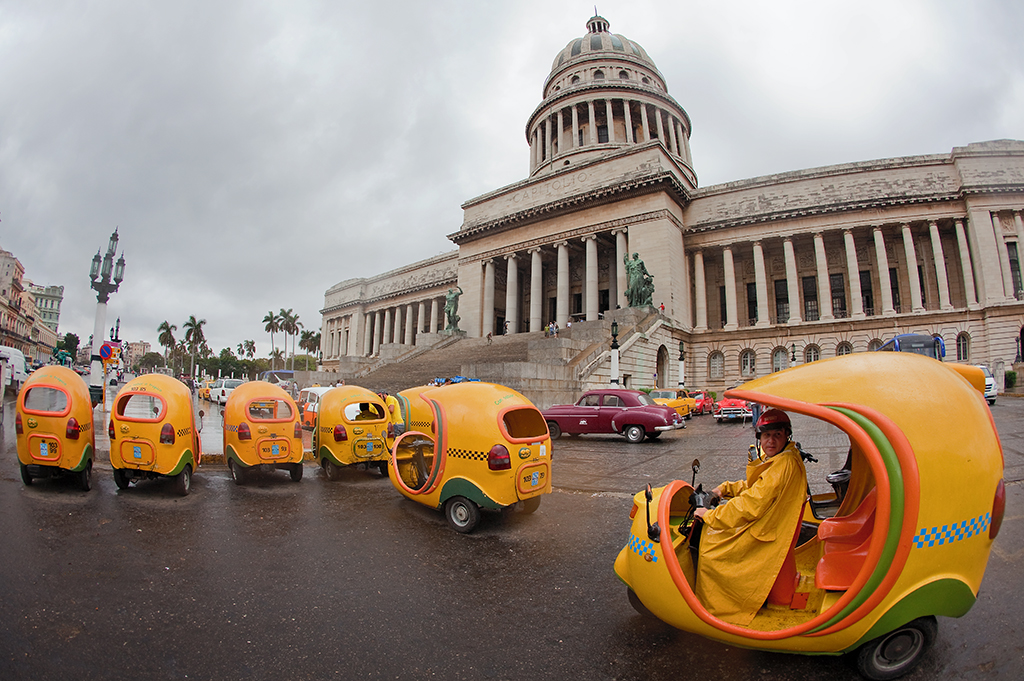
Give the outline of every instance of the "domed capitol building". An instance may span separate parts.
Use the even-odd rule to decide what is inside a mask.
[[[609,30],[608,20],[594,15],[585,33],[556,53],[540,102],[526,123],[530,176],[463,203],[464,224],[449,236],[457,250],[372,277],[342,281],[325,292],[321,333],[324,368],[353,377],[445,347],[481,345],[491,333],[495,344],[519,343],[522,361],[465,367],[479,376],[521,389],[541,405],[576,396],[579,390],[610,382],[611,322],[617,323],[621,378],[628,387],[678,386],[716,390],[799,363],[875,349],[898,333],[915,332],[942,336],[949,360],[991,365],[999,383],[1017,354],[1024,317],[1020,256],[1024,243],[1024,142],[1011,140],[972,143],[945,153],[835,165],[699,187],[690,150],[691,120],[642,46]],[[654,279],[651,306],[629,307],[627,268],[640,260]],[[444,301],[458,292],[458,332],[445,331]],[[558,339],[544,338],[543,330],[552,321],[560,328]]]

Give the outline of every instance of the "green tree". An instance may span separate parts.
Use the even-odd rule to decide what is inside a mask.
[[[273,360],[275,357],[274,333],[281,330],[281,320],[279,316],[270,310],[265,316],[262,321],[265,323],[265,331],[270,333],[272,345],[272,352],[270,356],[272,358],[271,367],[273,370],[274,366]]]
[[[191,355],[190,376],[194,378],[195,358],[197,350],[205,345],[205,337],[202,328],[206,323],[206,319],[198,320],[194,315],[190,315],[189,320],[182,325],[185,332],[185,340],[187,344]]]
[[[150,371],[158,366],[162,364],[166,367],[166,357],[157,352],[148,352],[138,362],[138,367],[143,370]]]
[[[321,335],[321,331],[304,330],[301,334],[301,338],[299,343],[299,347],[319,358],[320,353]]]
[[[174,332],[178,326],[169,324],[165,319],[158,327],[158,342],[165,348],[164,353],[164,366],[167,367],[168,350],[173,349],[176,343]]]
[[[251,359],[255,357],[256,349],[255,340],[245,340],[243,343],[245,353],[245,356]]]
[[[63,350],[69,353],[73,358],[76,357],[80,342],[79,338],[76,334],[68,332],[58,342],[56,346],[56,350]]]

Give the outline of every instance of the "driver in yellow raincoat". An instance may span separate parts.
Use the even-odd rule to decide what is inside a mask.
[[[791,441],[792,429],[788,414],[776,409],[768,409],[757,420],[756,433],[760,447],[760,457],[747,465],[746,480],[721,483],[712,493],[730,501],[713,509],[698,508],[695,514],[703,519],[704,527],[700,542],[695,591],[709,612],[726,622],[747,626],[764,603],[780,571],[798,528],[807,492],[806,473],[800,453]]]

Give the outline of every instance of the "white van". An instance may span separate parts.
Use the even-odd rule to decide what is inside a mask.
[[[3,377],[2,382],[5,389],[11,387],[16,394],[20,389],[21,385],[27,380],[28,374],[26,362],[25,358],[22,352],[18,349],[6,346],[0,346],[0,357],[3,361]]]

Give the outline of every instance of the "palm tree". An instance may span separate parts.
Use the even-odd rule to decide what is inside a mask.
[[[270,333],[272,345],[272,352],[270,356],[272,360],[271,369],[275,368],[273,363],[274,357],[274,342],[273,337],[274,333],[281,330],[281,319],[278,315],[271,311],[262,320],[265,324],[265,331]]]
[[[282,308],[279,314],[282,321],[281,326],[282,330],[288,335],[292,335],[292,369],[294,369],[295,341],[299,331],[303,326],[299,319],[299,315],[294,313],[292,308],[285,310]],[[285,347],[287,350],[287,336]]]
[[[301,332],[301,338],[299,342],[299,347],[305,350],[316,358],[319,359],[319,353],[321,337],[321,331],[305,330]]]
[[[241,358],[244,357],[244,344],[240,342],[237,346],[237,357]]]
[[[254,357],[256,352],[256,348],[254,340],[245,340],[243,344],[244,344],[245,353],[247,357],[252,358]]]
[[[158,327],[158,341],[164,348],[165,369],[168,363],[168,350],[174,347],[175,343],[174,332],[177,328],[176,325],[171,325],[166,319]]]
[[[274,366],[274,362],[278,359],[283,359],[283,352],[279,349],[275,349],[269,356],[272,362],[271,365],[272,371]]]
[[[194,315],[190,315],[189,320],[183,324],[183,330],[185,330],[185,339],[188,344],[191,354],[191,360],[190,377],[194,377],[195,357],[198,348],[205,345],[205,338],[201,327],[206,324],[206,319],[198,320]]]

